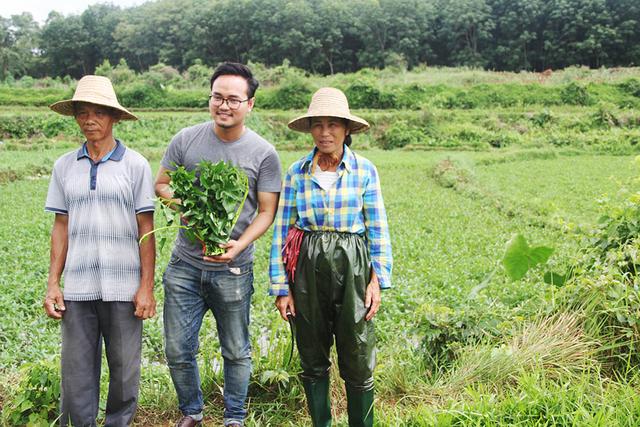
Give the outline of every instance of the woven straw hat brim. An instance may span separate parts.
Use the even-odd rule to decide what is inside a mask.
[[[74,112],[73,105],[74,102],[85,102],[94,104],[113,108],[122,112],[120,120],[138,120],[138,117],[133,114],[123,107],[109,104],[105,103],[101,103],[85,99],[73,99],[56,102],[48,107],[58,113],[67,116],[74,116]]]
[[[67,116],[74,116],[74,110],[73,106],[74,102],[84,102],[112,108],[122,112],[120,120],[138,120],[138,117],[119,104],[110,80],[105,77],[99,76],[85,76],[79,82],[72,99],[59,101],[49,106],[50,109],[60,114]]]
[[[357,116],[351,114],[345,115],[327,112],[327,113],[310,114],[308,113],[292,120],[288,123],[288,127],[293,130],[306,133],[310,132],[310,118],[317,117],[336,117],[350,120],[349,121],[349,128],[352,134],[363,132],[367,131],[370,127],[369,123],[365,120]]]
[[[338,89],[332,88],[320,88],[313,96],[310,104],[307,113],[292,120],[288,123],[288,127],[293,130],[301,132],[310,132],[310,118],[317,117],[336,117],[349,120],[349,128],[352,134],[363,132],[369,129],[370,125],[366,120],[354,115],[350,112],[347,99],[343,92]]]

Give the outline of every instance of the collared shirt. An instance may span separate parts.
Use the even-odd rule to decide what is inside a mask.
[[[144,157],[117,141],[115,148],[98,162],[91,161],[85,146],[56,160],[53,170],[45,207],[45,211],[68,215],[67,251],[63,276],[65,300],[82,301],[96,300],[111,301],[132,301],[140,281],[140,267],[137,218],[137,214],[154,211],[154,194],[151,168]]]
[[[311,171],[315,149],[306,156],[291,165],[286,174],[279,202],[278,214],[275,221],[270,260],[270,295],[288,295],[288,281],[282,259],[282,252],[288,229],[293,226],[309,231],[332,231],[365,234],[367,241],[373,268],[378,278],[381,288],[391,288],[392,257],[388,225],[377,170],[371,162],[345,146],[343,157],[337,168],[338,179],[333,187],[325,191],[321,187]]]
[[[90,189],[95,191],[97,184],[97,177],[98,167],[101,163],[105,163],[107,161],[113,156],[113,161],[119,161],[121,160],[125,150],[123,145],[121,144],[119,140],[116,140],[116,144],[112,150],[111,150],[97,162],[94,162],[91,158],[88,152],[87,146],[87,142],[84,143],[81,150],[79,150],[77,156],[77,160],[84,158],[88,159],[91,165],[90,174]]]

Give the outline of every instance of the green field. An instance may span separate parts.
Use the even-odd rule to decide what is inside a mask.
[[[637,124],[595,126],[599,106],[565,107],[521,107],[480,110],[453,109],[360,111],[380,128],[396,126],[400,117],[407,123],[418,123],[435,142],[423,139],[402,149],[382,150],[384,130],[374,128],[370,135],[354,138],[354,148],[378,165],[389,218],[395,260],[392,290],[384,292],[381,311],[375,321],[378,335],[377,423],[386,426],[550,426],[554,425],[633,426],[640,420],[640,378],[637,374],[640,307],[636,274],[637,236],[640,231],[636,153]],[[0,406],[4,425],[26,424],[31,413],[33,426],[54,422],[59,355],[59,325],[45,317],[41,304],[46,285],[51,217],[43,209],[52,162],[61,154],[74,149],[80,140],[70,119],[66,122],[43,109],[17,110],[0,110],[0,126],[4,126],[0,156],[0,253],[6,261],[0,271]],[[270,235],[265,235],[257,244],[252,322],[254,369],[250,391],[248,425],[309,425],[296,359],[287,365],[290,342],[288,326],[279,319],[268,292],[267,260]],[[164,359],[161,308],[158,316],[145,323],[141,396],[136,425],[168,426],[178,415],[176,399]],[[123,123],[115,132],[128,144],[148,156],[155,170],[165,147],[175,130],[207,118],[206,112],[147,112],[139,124]],[[211,315],[207,317],[201,333],[200,356],[208,424],[221,423],[221,359]],[[296,111],[257,112],[250,123],[277,145],[285,168],[310,148],[310,141],[285,131],[284,124]],[[501,263],[508,241],[519,233],[533,246],[545,245],[555,249],[547,264],[531,268],[521,280],[510,280]],[[346,406],[339,381],[334,381],[335,413],[339,425],[346,425]],[[163,302],[161,277],[171,249],[169,244],[159,253],[156,275],[156,299]],[[572,271],[563,287],[546,283],[542,277],[550,269],[559,274]],[[624,117],[636,117],[638,112],[630,108]],[[497,136],[511,143],[491,144]],[[20,129],[9,133],[7,123]]]

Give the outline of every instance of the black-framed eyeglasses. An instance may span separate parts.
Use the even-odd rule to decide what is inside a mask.
[[[221,106],[225,101],[229,109],[234,110],[238,109],[242,103],[247,101],[252,98],[248,98],[244,100],[240,100],[235,98],[225,98],[221,96],[217,95],[209,95],[209,100],[213,106]]]

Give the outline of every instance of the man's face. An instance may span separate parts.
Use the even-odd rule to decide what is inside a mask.
[[[88,142],[99,142],[112,137],[112,127],[118,120],[113,114],[112,110],[106,107],[89,103],[79,102],[75,108],[75,119]]]
[[[209,108],[214,123],[221,128],[226,129],[232,129],[239,126],[243,126],[245,118],[249,111],[253,108],[255,98],[247,99],[248,83],[243,77],[234,75],[222,75],[215,80],[212,87]],[[228,102],[224,101],[219,105],[213,105],[221,98],[237,101],[241,101],[238,108],[234,110],[230,108]]]

